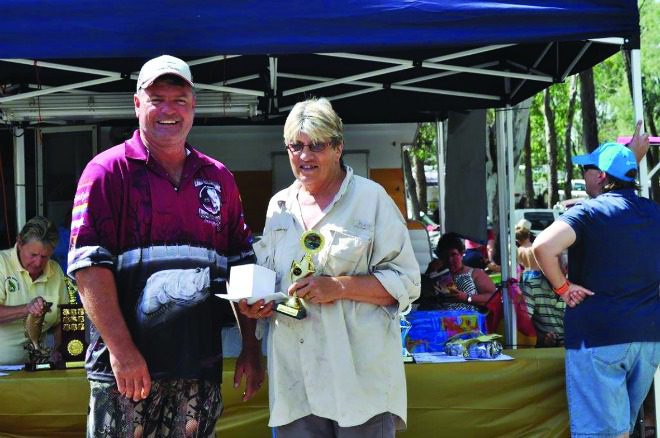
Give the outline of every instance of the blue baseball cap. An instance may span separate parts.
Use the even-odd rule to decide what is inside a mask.
[[[603,144],[589,154],[579,155],[572,158],[573,163],[579,165],[592,165],[597,167],[602,171],[620,180],[630,182],[636,179],[625,174],[633,169],[637,170],[637,165],[636,158],[633,152],[627,147],[617,143],[611,142]]]

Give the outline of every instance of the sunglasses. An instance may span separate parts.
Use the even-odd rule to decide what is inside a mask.
[[[310,151],[316,153],[324,151],[331,142],[315,143],[311,143],[307,145],[297,142],[299,143],[290,143],[286,144],[286,148],[293,153],[301,153],[306,145]]]
[[[595,170],[600,171],[600,170],[597,166],[593,165],[582,165],[578,167],[580,168],[580,169],[583,174],[587,171],[592,169]]]

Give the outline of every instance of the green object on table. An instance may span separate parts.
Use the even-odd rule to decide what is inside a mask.
[[[498,285],[501,281],[502,278],[501,273],[491,273],[493,274],[489,274],[490,279],[492,280],[495,285]]]

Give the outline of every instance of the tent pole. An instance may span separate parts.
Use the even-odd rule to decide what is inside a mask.
[[[642,93],[641,64],[640,49],[631,49],[631,65],[633,100],[635,123],[639,120],[644,120],[643,102]],[[639,178],[641,189],[641,196],[650,197],[650,180],[648,176],[647,160],[645,155],[639,165]],[[644,126],[642,126],[641,132],[644,132]]]
[[[508,206],[507,210],[508,214],[507,220],[508,224],[509,252],[509,266],[510,278],[518,278],[517,261],[517,256],[514,224],[515,218],[515,204],[514,181],[514,147],[513,124],[513,108],[507,105],[506,118],[506,124],[507,176],[507,200]],[[513,348],[517,348],[517,322],[513,305],[510,299],[511,295],[507,295],[509,302],[504,301],[507,305],[508,313],[505,309],[505,320],[510,331]]]
[[[446,217],[445,212],[445,201],[446,197],[445,186],[445,179],[446,165],[445,161],[446,153],[446,148],[444,132],[444,121],[437,119],[436,120],[437,159],[438,185],[438,200],[439,224],[441,234],[445,234],[446,230],[445,221]]]
[[[631,49],[631,69],[632,77],[633,99],[635,121],[644,120],[643,102],[642,95],[641,66],[641,62],[640,49]],[[641,195],[650,198],[650,187],[651,179],[648,174],[647,159],[645,155],[639,164],[640,173],[639,178],[641,189]],[[660,366],[657,366],[654,378],[655,408],[656,419],[660,417]],[[644,132],[645,128],[643,124],[640,132]]]
[[[26,222],[26,211],[25,158],[25,130],[21,128],[15,128],[13,137],[14,143],[14,172],[15,186],[16,208],[16,218],[17,234],[18,234]]]
[[[509,277],[509,242],[507,204],[507,195],[508,193],[506,171],[507,167],[506,162],[505,114],[500,110],[496,110],[496,115],[497,131],[496,129],[497,145],[497,166],[498,206],[499,228],[498,236],[500,247],[501,277],[503,281],[502,288],[502,295],[504,302],[504,331],[506,346],[508,347],[513,345],[511,328],[507,321],[511,320],[508,292],[506,281]]]

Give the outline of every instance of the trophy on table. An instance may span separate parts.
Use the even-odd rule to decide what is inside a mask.
[[[70,368],[83,367],[87,344],[85,336],[85,310],[78,302],[76,298],[77,294],[77,287],[68,276],[65,280],[69,302],[68,304],[59,305],[61,326],[62,330],[62,337],[59,349],[65,368]]]
[[[51,311],[52,302],[45,302],[45,307],[43,312],[38,316],[29,313],[24,320],[24,324],[25,334],[28,340],[24,345],[24,349],[28,351],[28,361],[25,365],[25,371],[33,371],[53,368],[53,364],[50,360],[51,354],[51,349],[45,346],[41,345],[41,337],[46,313]]]
[[[315,267],[312,259],[312,255],[319,252],[325,243],[322,235],[316,231],[310,230],[303,234],[300,241],[305,254],[302,259],[298,262],[294,260],[291,265],[290,274],[291,282],[293,283],[314,273]],[[277,312],[293,317],[297,319],[302,319],[306,317],[306,310],[301,300],[294,291],[293,295],[283,303],[278,304],[276,308]]]
[[[402,347],[402,357],[404,363],[414,363],[416,362],[413,355],[408,351],[406,344],[407,336],[412,326],[412,324],[406,319],[406,315],[411,311],[412,307],[410,305],[407,310],[401,313],[400,318],[401,339]]]

